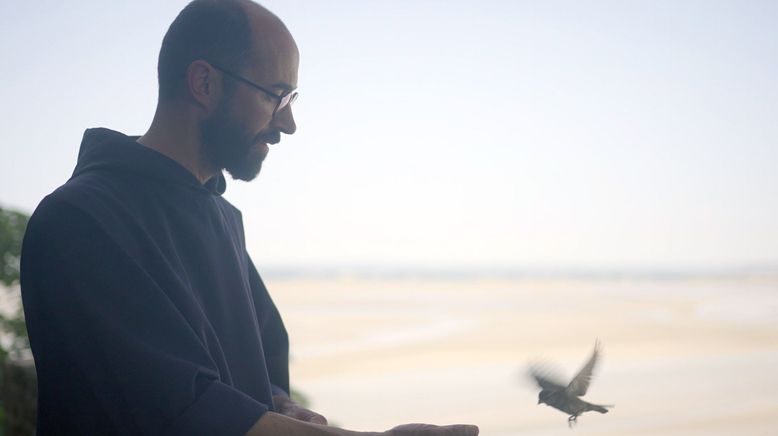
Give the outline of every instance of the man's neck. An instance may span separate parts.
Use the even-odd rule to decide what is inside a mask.
[[[149,130],[136,141],[140,144],[150,148],[174,160],[188,170],[203,184],[219,172],[205,164],[201,156],[201,148],[198,128],[196,123],[189,116],[173,116],[174,111],[164,111],[158,108]]]

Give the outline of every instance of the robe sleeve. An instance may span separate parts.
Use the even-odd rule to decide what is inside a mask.
[[[264,352],[273,394],[280,394],[279,389],[288,396],[290,395],[289,366],[289,342],[288,335],[280,315],[252,261],[249,258],[249,267],[250,283],[260,328]]]
[[[107,416],[112,427],[122,434],[215,435],[243,435],[269,408],[220,380],[217,368],[199,337],[156,280],[85,212],[58,199],[49,197],[43,201],[30,220],[24,242],[22,264],[22,291],[24,308],[41,388],[39,403],[47,405],[38,421],[45,426],[46,414],[69,413],[82,434],[99,427],[93,415]],[[58,404],[47,404],[52,398],[69,400]],[[103,413],[93,413],[95,406]]]

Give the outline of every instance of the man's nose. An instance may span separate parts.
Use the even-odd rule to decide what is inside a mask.
[[[288,106],[283,110],[277,113],[276,114],[273,119],[272,125],[280,131],[288,135],[294,134],[296,130],[296,125],[292,111],[292,106]]]

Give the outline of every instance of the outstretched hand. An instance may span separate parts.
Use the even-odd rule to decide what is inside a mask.
[[[427,424],[405,424],[393,428],[385,433],[388,436],[476,436],[480,433],[478,427],[474,425],[455,425],[439,426]]]
[[[274,396],[273,398],[277,412],[286,416],[302,421],[323,425],[327,425],[328,423],[327,419],[322,415],[308,409],[300,406],[288,397],[282,396]]]

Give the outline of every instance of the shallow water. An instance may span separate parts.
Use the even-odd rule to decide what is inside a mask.
[[[313,407],[341,426],[376,431],[404,422],[477,423],[484,435],[536,435],[569,434],[565,415],[537,402],[537,389],[525,374],[528,363],[537,361],[554,363],[566,377],[571,377],[589,357],[595,338],[602,340],[604,351],[586,400],[616,406],[609,414],[585,413],[574,430],[576,434],[753,435],[774,434],[773,423],[778,415],[778,279],[653,280],[339,280],[269,280],[270,290],[284,315],[292,341],[292,384],[312,398]]]

